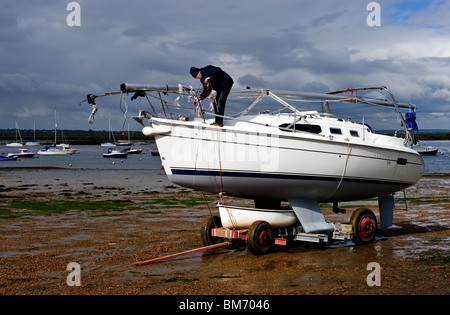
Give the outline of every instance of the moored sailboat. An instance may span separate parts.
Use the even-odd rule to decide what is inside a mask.
[[[38,155],[48,156],[49,155],[56,155],[58,156],[71,155],[79,152],[77,149],[73,149],[69,144],[61,143],[62,144],[57,144],[57,125],[56,112],[56,108],[55,110],[55,117],[54,138],[54,143],[55,144],[46,146],[37,152]]]
[[[7,147],[21,147],[23,146],[23,142],[21,136],[17,122],[15,122],[15,131],[16,137],[15,141],[11,142],[6,144]]]

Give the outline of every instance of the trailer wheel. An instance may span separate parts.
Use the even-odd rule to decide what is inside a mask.
[[[215,237],[211,235],[211,233],[212,229],[222,227],[222,223],[220,217],[216,216],[211,216],[213,217],[208,218],[205,222],[201,229],[201,237],[203,245],[206,246],[217,244],[223,242],[222,238]]]
[[[268,222],[264,221],[255,221],[250,227],[248,232],[247,239],[248,247],[251,252],[256,255],[262,255],[268,253],[273,249],[274,243],[273,231],[271,226]]]
[[[374,242],[377,228],[377,221],[375,215],[371,210],[363,208],[359,208],[355,211],[354,211],[351,217],[351,224],[353,228],[354,236],[353,240],[357,245],[368,244]]]

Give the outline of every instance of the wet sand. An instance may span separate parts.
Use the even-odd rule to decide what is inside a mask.
[[[244,295],[391,294],[449,294],[450,221],[449,176],[426,176],[415,186],[407,189],[407,211],[402,201],[403,193],[396,195],[397,209],[394,215],[394,227],[379,231],[375,244],[356,246],[350,241],[330,246],[296,243],[289,247],[279,247],[271,254],[256,257],[246,249],[221,248],[193,254],[146,266],[135,267],[136,262],[201,247],[200,228],[211,212],[218,213],[214,206],[217,196],[196,192],[173,185],[167,179],[163,171],[122,170],[98,171],[79,169],[0,169],[0,294],[14,295],[129,294],[175,295]],[[376,202],[370,200],[340,204],[348,213],[335,215],[326,204],[325,215],[330,222],[347,222],[356,207],[368,206],[378,215]],[[66,268],[73,261],[81,266],[81,286],[69,286],[66,281],[70,273]],[[367,279],[372,270],[366,270],[370,261],[380,264],[380,286],[368,286]],[[226,197],[227,203],[244,205],[249,201]]]

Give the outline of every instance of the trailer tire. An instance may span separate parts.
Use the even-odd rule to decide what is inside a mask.
[[[249,229],[247,237],[247,241],[248,247],[251,253],[255,255],[262,255],[268,253],[273,249],[274,245],[273,229],[269,223],[265,221],[256,221],[251,224]]]
[[[353,228],[353,235],[354,235],[353,239],[356,244],[360,245],[372,243],[375,241],[375,236],[377,229],[377,222],[375,214],[371,210],[364,208],[359,208],[354,211],[351,217],[350,221]]]
[[[201,229],[201,237],[203,245],[206,246],[217,244],[223,242],[222,238],[215,237],[211,235],[211,233],[212,229],[222,227],[222,223],[220,217],[216,216],[211,216],[213,217],[208,218],[205,222]]]

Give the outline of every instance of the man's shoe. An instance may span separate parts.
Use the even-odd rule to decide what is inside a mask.
[[[213,126],[222,127],[223,127],[223,124],[219,124],[215,122],[210,124]]]

